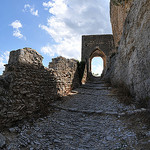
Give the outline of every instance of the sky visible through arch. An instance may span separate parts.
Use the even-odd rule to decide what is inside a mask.
[[[0,16],[1,20],[0,29],[0,74],[2,74],[4,67],[8,60],[10,51],[15,50],[26,47],[30,47],[36,50],[44,57],[43,63],[46,67],[51,60],[51,59],[58,56],[63,56],[67,58],[74,58],[80,60],[81,54],[81,36],[83,35],[104,34],[108,34],[112,33],[110,22],[109,9],[109,0],[31,0],[1,0],[0,11]]]
[[[103,59],[100,57],[94,57],[92,60],[91,64],[91,68],[93,75],[98,76],[100,76],[102,74],[103,68]]]

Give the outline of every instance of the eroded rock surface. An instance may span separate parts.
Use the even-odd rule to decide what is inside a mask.
[[[124,86],[129,89],[130,93],[135,97],[137,101],[145,101],[149,106],[150,96],[150,43],[150,39],[149,41],[150,35],[150,1],[148,0],[144,0],[140,1],[138,0],[134,0],[133,4],[128,14],[124,24],[124,29],[118,50],[117,54],[111,59],[111,66],[109,71],[108,72],[112,71],[111,73],[110,79],[114,85],[117,85]]]
[[[123,31],[123,28],[125,20],[132,4],[133,0],[126,0],[126,2],[122,0],[122,3],[115,3],[119,0],[111,0],[110,3],[110,17],[112,26],[112,30],[114,39],[115,46],[118,47],[119,43],[117,42],[120,42]]]

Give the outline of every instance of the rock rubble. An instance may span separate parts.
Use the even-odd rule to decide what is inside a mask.
[[[71,150],[78,150],[82,149],[86,150],[90,149],[95,150],[104,150],[109,149],[118,150],[116,149],[134,150],[141,149],[148,150],[150,145],[150,131],[148,126],[142,120],[140,116],[140,112],[128,115],[119,116],[112,113],[115,112],[118,114],[122,112],[130,112],[137,109],[133,104],[129,105],[124,104],[119,102],[117,96],[107,96],[110,92],[110,90],[96,90],[94,88],[106,86],[102,83],[97,84],[86,84],[94,89],[80,88],[74,90],[79,92],[74,94],[63,98],[59,101],[54,101],[51,105],[55,106],[54,111],[47,116],[38,119],[31,122],[27,120],[20,124],[2,132],[6,139],[6,145],[4,146],[4,150],[13,149],[21,150],[24,149],[35,150],[46,149],[50,150],[52,149],[56,150],[60,149]],[[82,92],[87,93],[91,92],[97,96],[89,95],[84,95],[79,93]],[[111,113],[100,114],[100,112],[111,112]],[[141,114],[144,113],[141,108]]]

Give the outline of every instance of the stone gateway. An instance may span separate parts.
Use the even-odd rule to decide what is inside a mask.
[[[103,70],[103,74],[105,73],[107,69],[107,65],[108,63],[109,57],[114,48],[114,46],[113,35],[109,35],[110,34],[106,35],[83,35],[82,38],[82,45],[81,60],[85,62],[87,69],[87,77],[88,79],[92,78],[91,67],[91,62],[94,57],[101,57],[103,60],[103,65],[104,63]]]

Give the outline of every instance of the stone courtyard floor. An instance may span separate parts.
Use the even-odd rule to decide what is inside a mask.
[[[111,93],[111,87],[107,87],[103,81],[94,83],[88,83],[73,91],[69,96],[65,97],[60,100],[53,103],[50,105],[55,109],[48,116],[42,117],[34,120],[32,123],[28,120],[25,121],[4,131],[0,133],[1,142],[5,142],[4,150],[150,150],[150,131],[149,124],[145,123],[143,118],[146,117],[146,109],[137,109],[133,104],[127,105],[119,101],[117,96]]]

